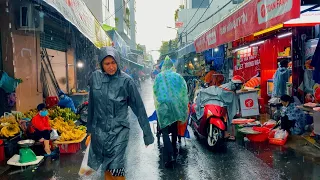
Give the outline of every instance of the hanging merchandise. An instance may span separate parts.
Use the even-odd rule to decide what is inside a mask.
[[[316,81],[314,82],[320,84],[320,44],[319,46],[320,42],[320,41],[318,41],[315,52],[313,56],[312,61],[310,65],[314,67],[315,68],[313,74],[313,79]]]
[[[11,77],[5,72],[3,72],[2,77],[0,81],[0,88],[1,88],[7,93],[11,93],[15,92],[16,87],[17,89],[18,84],[22,83],[22,80],[20,79],[15,79]]]
[[[16,94],[15,93],[11,93],[7,95],[8,102],[8,106],[10,107],[14,107],[14,106],[16,103]]]

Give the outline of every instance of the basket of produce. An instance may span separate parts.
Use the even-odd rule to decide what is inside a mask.
[[[54,120],[50,120],[50,125],[52,128],[57,130],[60,135],[60,136],[57,141],[53,142],[58,145],[60,150],[60,153],[76,153],[80,148],[80,144],[85,138],[87,136],[86,131],[86,127],[81,125],[82,126],[76,126],[74,122],[75,121],[70,120],[66,121],[61,117],[56,117]]]
[[[269,135],[269,143],[271,144],[283,146],[287,141],[289,134],[287,131],[279,130],[273,130]]]
[[[253,127],[252,129],[257,132],[259,132],[259,134],[247,134],[247,137],[250,141],[255,142],[263,142],[268,140],[268,136],[271,130],[270,128],[264,127]]]
[[[17,121],[15,116],[11,115],[5,115],[0,118],[0,137],[3,138],[11,138],[15,136],[20,133],[19,123]]]

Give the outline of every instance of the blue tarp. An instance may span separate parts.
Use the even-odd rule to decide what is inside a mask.
[[[213,64],[215,68],[216,71],[218,71],[222,69],[223,68],[224,56],[225,52],[224,51],[224,45],[218,47],[218,51],[216,53],[215,49],[210,49],[203,52],[204,58],[207,64],[212,64],[212,62],[214,62]]]

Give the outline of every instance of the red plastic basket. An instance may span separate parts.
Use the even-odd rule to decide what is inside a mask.
[[[50,108],[58,104],[59,100],[58,97],[54,96],[50,96],[46,98],[46,105],[49,109]]]
[[[70,154],[77,153],[81,148],[81,144],[79,143],[74,143],[70,144],[60,144],[58,145],[60,153],[65,154]]]
[[[253,127],[253,130],[256,131],[260,132],[262,134],[250,134],[246,135],[249,140],[253,142],[263,142],[268,140],[269,132],[270,134],[271,129],[266,127]]]
[[[283,146],[287,141],[289,135],[287,131],[286,133],[286,137],[283,139],[278,139],[274,138],[275,132],[277,131],[273,130],[275,131],[271,131],[271,133],[269,135],[269,143],[271,144]]]
[[[4,144],[2,140],[0,140],[0,162],[5,160],[5,155]]]

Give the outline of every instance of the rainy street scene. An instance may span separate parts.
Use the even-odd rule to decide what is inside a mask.
[[[240,180],[320,180],[320,2],[316,0],[154,0],[0,0],[0,180]]]

